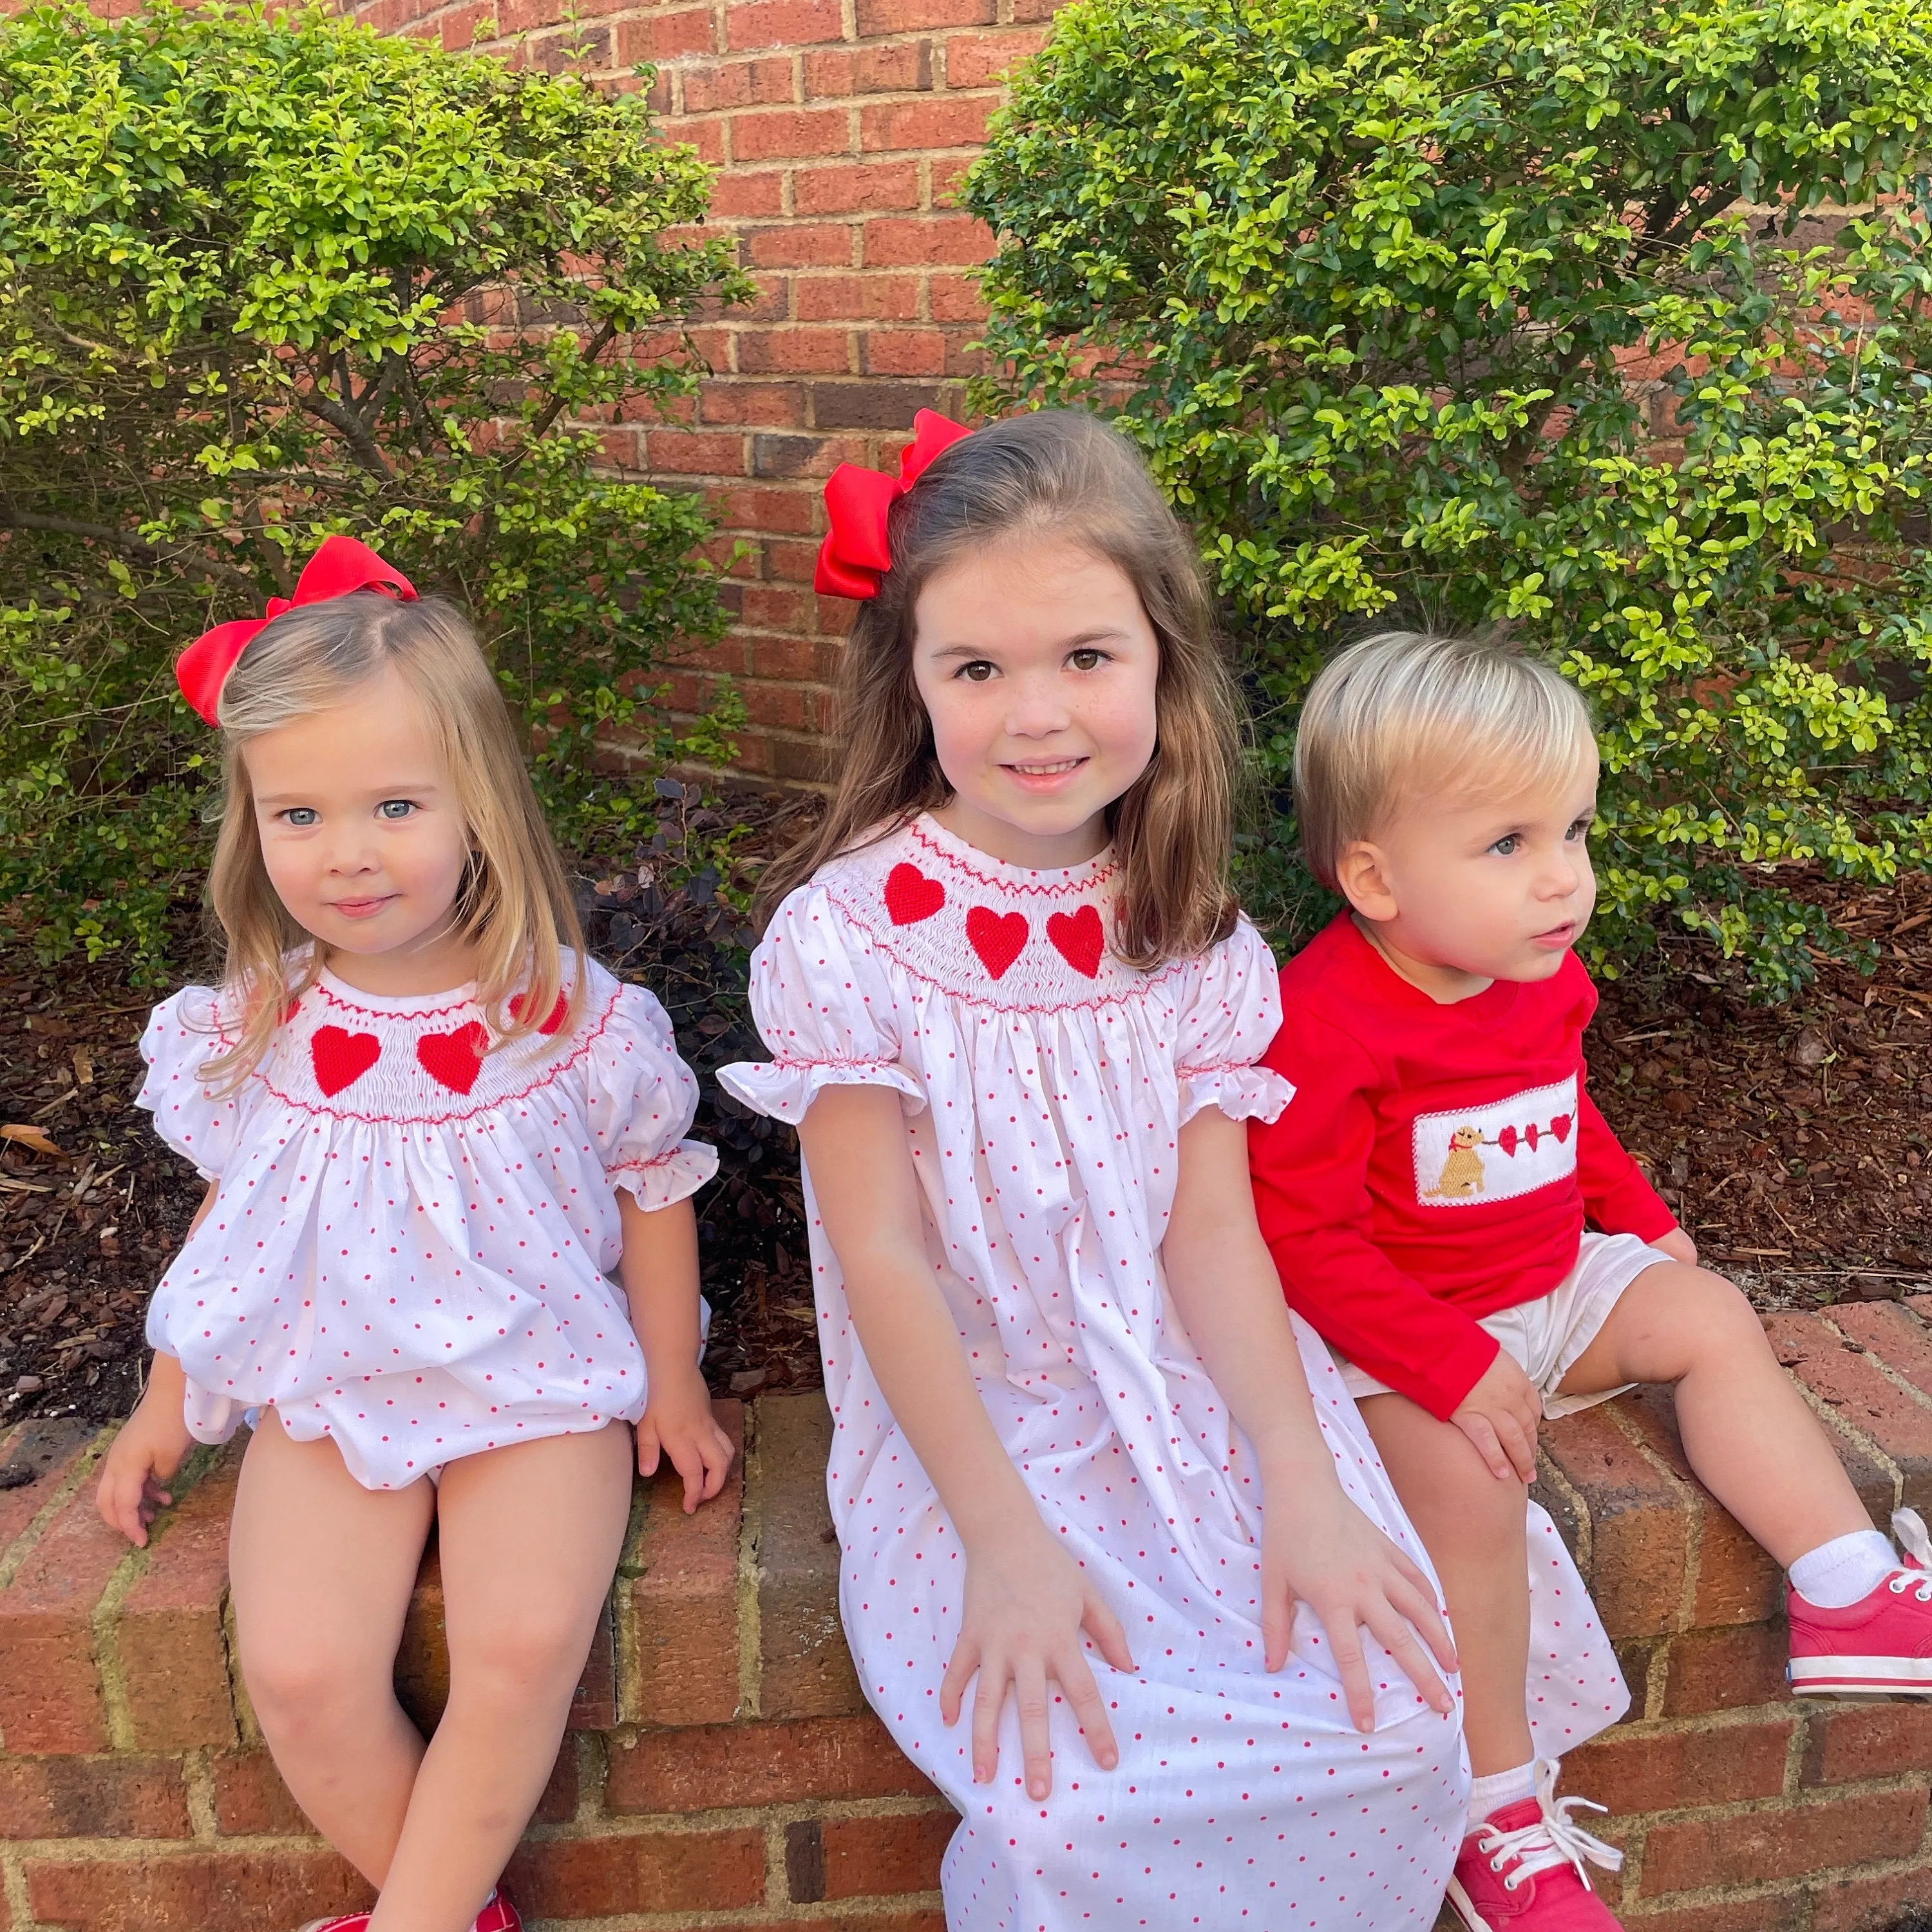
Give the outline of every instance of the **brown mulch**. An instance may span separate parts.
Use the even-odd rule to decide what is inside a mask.
[[[1741,975],[1690,939],[1672,939],[1630,977],[1606,985],[1592,1044],[1594,1090],[1606,1114],[1677,1208],[1709,1263],[1737,1279],[1762,1307],[1817,1307],[1846,1296],[1890,1297],[1932,1284],[1932,881],[1917,874],[1882,892],[1814,882],[1807,892],[1836,904],[1841,922],[1882,950],[1870,978],[1828,963],[1799,1003],[1780,1009],[1750,1004]],[[0,959],[0,1421],[57,1412],[105,1419],[127,1413],[138,1391],[146,1298],[180,1242],[202,1190],[191,1172],[157,1141],[131,1100],[141,1072],[136,1042],[153,993],[130,987],[111,964],[43,969],[17,952]],[[819,1377],[795,1142],[788,1130],[748,1114],[717,1093],[716,1067],[760,1052],[743,1010],[745,920],[719,889],[749,878],[743,855],[770,850],[790,830],[785,802],[734,799],[731,820],[751,816],[754,832],[724,870],[677,874],[680,842],[730,824],[722,812],[672,799],[657,841],[584,872],[579,895],[592,950],[622,975],[646,982],[664,1000],[706,1094],[694,1131],[721,1148],[721,1177],[698,1198],[704,1281],[716,1315],[705,1366],[718,1394],[814,1386]],[[189,938],[182,956],[190,971],[209,968]]]

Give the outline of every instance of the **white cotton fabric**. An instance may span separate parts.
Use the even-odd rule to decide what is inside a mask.
[[[783,904],[754,960],[753,1009],[772,1061],[724,1069],[722,1084],[748,1106],[795,1123],[828,1083],[880,1084],[899,1093],[926,1209],[928,1252],[996,1429],[1061,1544],[1095,1577],[1126,1630],[1137,1668],[1124,1674],[1093,1658],[1123,1755],[1112,1774],[1096,1768],[1064,1703],[1054,1704],[1054,1792],[1044,1804],[1024,1796],[1016,1714],[1006,1706],[995,1782],[973,1784],[968,1726],[940,1724],[938,1693],[960,1622],[964,1562],[950,1520],[883,1399],[853,1331],[838,1268],[808,1198],[820,1337],[836,1430],[828,1488],[841,1545],[843,1619],[866,1694],[899,1744],[963,1814],[942,1874],[952,1932],[1058,1932],[1076,1927],[1396,1931],[1432,1924],[1463,1829],[1468,1776],[1457,1723],[1430,1712],[1388,1655],[1370,1642],[1378,1728],[1354,1732],[1319,1622],[1300,1610],[1286,1668],[1264,1671],[1257,1543],[1262,1500],[1253,1462],[1167,1299],[1159,1256],[1173,1197],[1178,1126],[1203,1106],[1268,1120],[1291,1100],[1288,1084],[1256,1063],[1280,1018],[1274,962],[1246,922],[1202,958],[1143,974],[1099,952],[1095,931],[1109,930],[1117,878],[1109,857],[1066,871],[1031,872],[992,861],[925,818],[830,865]],[[1339,1478],[1361,1509],[1428,1568],[1324,1346],[1298,1318],[1294,1328]]]
[[[226,1441],[248,1412],[272,1405],[296,1440],[332,1437],[356,1480],[370,1489],[398,1489],[466,1454],[638,1418],[646,1400],[644,1363],[614,1270],[622,1250],[617,1188],[652,1210],[688,1196],[716,1171],[716,1150],[686,1138],[698,1092],[657,1000],[588,961],[577,1019],[486,1052],[488,1028],[470,987],[434,997],[384,998],[358,992],[326,971],[290,1010],[263,1059],[231,1098],[216,1099],[198,1070],[232,1042],[220,994],[191,986],[154,1009],[141,1044],[149,1070],[138,1098],[164,1139],[220,1185],[212,1209],[163,1278],[148,1311],[147,1340],[183,1364],[187,1424],[199,1441]]]

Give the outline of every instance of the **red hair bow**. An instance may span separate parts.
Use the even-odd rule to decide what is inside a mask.
[[[964,426],[923,408],[914,416],[914,440],[902,452],[899,478],[844,463],[832,471],[824,489],[830,525],[819,553],[814,580],[816,591],[863,601],[878,595],[881,576],[891,568],[886,517],[892,503],[908,492],[934,458],[946,448],[971,433]]]
[[[262,618],[227,622],[204,633],[182,652],[175,664],[178,685],[193,710],[211,727],[218,724],[218,699],[226,677],[248,644],[267,624],[292,608],[324,602],[365,588],[379,589],[403,602],[416,601],[418,594],[409,580],[366,545],[344,535],[326,537],[300,575],[292,598],[271,598]]]

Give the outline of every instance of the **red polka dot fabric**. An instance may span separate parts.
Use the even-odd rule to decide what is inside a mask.
[[[154,1009],[141,1045],[149,1070],[137,1099],[166,1143],[221,1184],[213,1208],[163,1278],[148,1311],[148,1341],[183,1363],[188,1426],[200,1441],[226,1441],[248,1412],[271,1404],[298,1440],[332,1437],[355,1478],[370,1489],[400,1488],[463,1454],[640,1416],[645,1402],[644,1365],[614,1271],[622,1250],[617,1188],[652,1209],[688,1196],[716,1171],[715,1150],[686,1139],[698,1093],[657,1000],[586,960],[580,1017],[490,1051],[488,1029],[468,987],[442,995],[391,999],[360,992],[325,972],[289,1012],[262,1062],[231,1097],[216,1097],[200,1070],[232,1042],[221,994],[190,986]]]
[[[1370,1643],[1378,1728],[1354,1732],[1319,1622],[1302,1612],[1286,1668],[1264,1671],[1258,1598],[1259,1484],[1251,1455],[1167,1302],[1159,1254],[1172,1201],[1178,1128],[1202,1106],[1270,1120],[1291,1100],[1286,1082],[1256,1064],[1280,1022],[1274,962],[1247,923],[1204,958],[1147,974],[1094,952],[1093,929],[1110,930],[1115,875],[1108,858],[1062,872],[1000,865],[923,818],[830,866],[782,905],[754,962],[752,1002],[772,1061],[724,1069],[722,1082],[747,1105],[794,1122],[826,1083],[874,1083],[898,1091],[928,1213],[928,1253],[996,1428],[1062,1545],[1097,1579],[1126,1631],[1137,1667],[1123,1674],[1094,1659],[1123,1756],[1115,1772],[1097,1770],[1064,1704],[1053,1709],[1055,1791],[1044,1804],[1026,1798],[1010,1706],[994,1784],[974,1784],[967,1729],[940,1724],[938,1687],[959,1625],[964,1559],[947,1515],[888,1409],[852,1330],[837,1260],[812,1217],[818,1324],[836,1430],[828,1487],[842,1551],[841,1607],[866,1694],[902,1746],[962,1813],[943,1872],[948,1924],[957,1932],[1061,1932],[1064,1928],[1420,1929],[1433,1922],[1462,1828],[1468,1777],[1458,1724],[1431,1713],[1388,1656]],[[1324,1346],[1298,1320],[1301,1356],[1344,1490],[1420,1563],[1427,1565]],[[1539,1656],[1547,1712],[1576,1737],[1611,1720],[1576,1705],[1610,1687],[1580,1682],[1566,1649]],[[1568,1592],[1576,1576],[1552,1532],[1536,1553]],[[1580,1626],[1588,1609],[1580,1586],[1564,1600]]]

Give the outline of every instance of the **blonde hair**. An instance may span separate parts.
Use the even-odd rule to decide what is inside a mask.
[[[860,605],[839,668],[838,789],[822,824],[770,867],[759,896],[765,912],[836,855],[879,838],[951,796],[912,674],[916,604],[924,584],[958,558],[1005,537],[1063,539],[1116,566],[1134,586],[1158,641],[1156,750],[1147,767],[1106,813],[1122,880],[1110,944],[1124,963],[1141,969],[1200,954],[1232,930],[1238,910],[1227,882],[1240,742],[1237,698],[1216,633],[1195,548],[1126,439],[1083,411],[1031,412],[991,424],[947,447],[892,509],[887,526],[892,563],[877,596]]]
[[[368,590],[285,612],[251,640],[224,682],[218,710],[224,741],[224,801],[207,897],[226,939],[222,1010],[242,1016],[233,1044],[200,1069],[201,1077],[232,1092],[261,1060],[291,1000],[313,985],[322,969],[320,948],[291,916],[272,887],[263,857],[244,754],[252,739],[343,703],[371,679],[393,670],[410,693],[452,784],[473,852],[454,906],[461,937],[477,951],[476,995],[496,1046],[538,1030],[565,989],[565,953],[581,958],[584,946],[568,882],[539,808],[505,699],[462,612],[437,597],[404,602]],[[583,974],[572,974],[565,1032],[580,1003]],[[305,949],[291,975],[290,956]]]
[[[1580,693],[1550,664],[1522,652],[1500,636],[1459,637],[1390,632],[1364,639],[1343,650],[1322,670],[1309,691],[1300,713],[1294,760],[1294,787],[1304,859],[1316,878],[1334,890],[1340,858],[1351,842],[1372,837],[1394,807],[1424,790],[1476,796],[1552,789],[1565,780],[1594,742],[1589,711]]]

